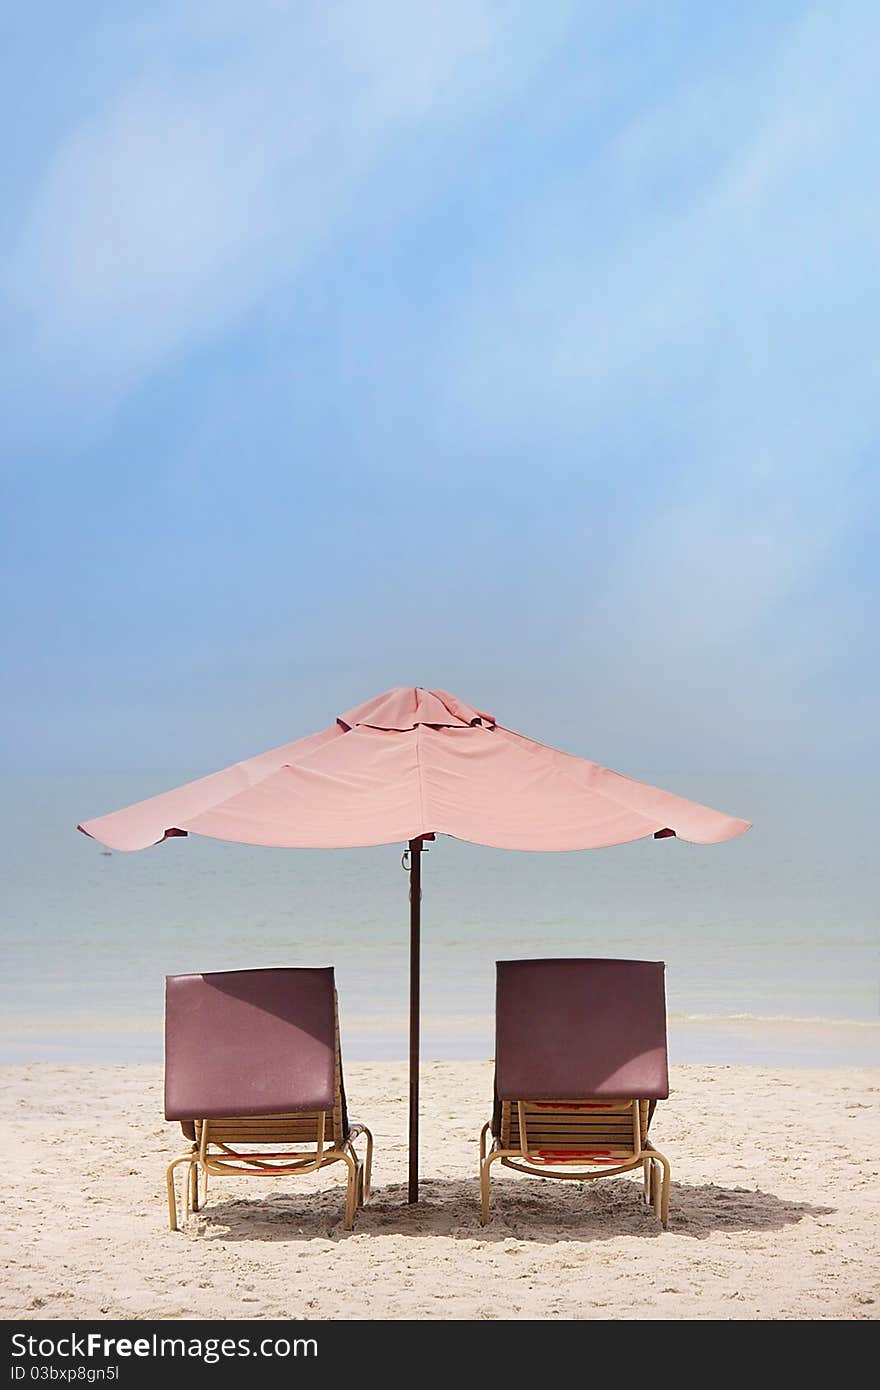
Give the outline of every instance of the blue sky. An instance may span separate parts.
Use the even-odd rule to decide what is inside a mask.
[[[21,6],[1,20],[3,126],[0,288],[2,303],[4,765],[15,768],[211,768],[329,723],[338,710],[393,684],[441,685],[494,712],[500,721],[636,774],[660,767],[863,767],[877,751],[877,660],[880,205],[876,153],[879,10],[871,3],[741,5],[385,0],[356,4],[221,0],[119,5]]]

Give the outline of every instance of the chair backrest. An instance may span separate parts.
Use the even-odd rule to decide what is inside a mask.
[[[652,1101],[636,1099],[594,1099],[587,1101],[498,1101],[499,1114],[494,1132],[500,1136],[503,1147],[527,1151],[545,1159],[553,1154],[558,1162],[565,1154],[584,1156],[590,1154],[598,1160],[616,1159],[636,1152],[642,1148],[647,1137]]]
[[[168,976],[166,982],[165,1077],[165,1116],[185,1122],[216,1117],[333,1111],[341,1086],[338,1060],[334,976],[333,969],[288,968]]]
[[[605,959],[544,959],[497,962],[496,1039],[496,1096],[503,1101],[609,1098],[665,1099],[669,1095],[663,962]]]

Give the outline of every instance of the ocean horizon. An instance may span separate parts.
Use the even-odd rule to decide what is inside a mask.
[[[709,847],[654,840],[580,853],[530,854],[491,850],[440,837],[423,863],[422,1052],[426,1058],[484,1058],[493,1055],[494,960],[543,956],[617,956],[665,960],[672,1061],[790,1065],[875,1064],[880,1058],[878,902],[870,788],[854,776],[832,803],[806,780],[761,773],[676,773],[674,769],[641,772],[640,776],[755,822],[740,840]],[[187,772],[143,773],[3,774],[4,971],[0,1062],[155,1062],[162,1057],[163,982],[165,974],[278,965],[335,965],[339,990],[344,1053],[351,1059],[382,1060],[406,1056],[408,977],[408,880],[400,865],[403,844],[345,851],[270,850],[187,837],[136,854],[112,853],[75,831],[76,823],[185,781]]]

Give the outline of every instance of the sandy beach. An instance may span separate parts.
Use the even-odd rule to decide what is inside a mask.
[[[343,1193],[336,1171],[295,1181],[214,1180],[209,1207],[176,1236],[167,1230],[163,1177],[166,1160],[181,1150],[179,1131],[163,1120],[160,1067],[34,1064],[1,1069],[2,1113],[8,1146],[0,1250],[7,1271],[0,1299],[2,1317],[53,1318],[614,1319],[872,1319],[879,1311],[876,1193],[880,1171],[880,1069],[765,1069],[756,1067],[680,1066],[673,1068],[671,1100],[658,1110],[652,1136],[673,1162],[671,1226],[664,1234],[641,1202],[639,1181],[628,1176],[583,1186],[531,1180],[506,1172],[493,1181],[493,1220],[484,1230],[478,1225],[477,1132],[488,1111],[493,1071],[489,1062],[426,1063],[423,1082],[423,1202],[417,1209],[404,1206],[406,1074],[402,1063],[350,1064],[347,1076],[352,1114],[373,1126],[377,1142],[373,1197],[350,1235],[342,1229]]]

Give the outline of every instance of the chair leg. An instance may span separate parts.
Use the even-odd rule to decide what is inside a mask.
[[[174,1171],[177,1164],[173,1162],[166,1168],[166,1183],[169,1219],[169,1227],[172,1232],[176,1232],[179,1228],[174,1183]]]
[[[657,1150],[650,1147],[650,1167],[651,1171],[650,1186],[650,1201],[663,1229],[667,1229],[670,1197],[671,1179],[671,1168],[668,1159]]]
[[[481,1224],[486,1225],[490,1218],[490,1189],[491,1167],[493,1160],[497,1155],[490,1152],[480,1166],[481,1202]]]
[[[644,1201],[646,1205],[650,1205],[652,1200],[651,1187],[651,1181],[652,1163],[650,1159],[646,1158],[643,1163],[643,1175]]]
[[[668,1220],[671,1180],[671,1169],[668,1159],[658,1151],[652,1150],[657,1170],[655,1180],[656,1186],[655,1210],[659,1218],[663,1229],[668,1229]],[[660,1172],[662,1168],[662,1184],[660,1178]]]
[[[356,1189],[356,1204],[357,1208],[362,1208],[365,1203],[364,1190],[365,1176],[363,1162],[358,1162],[357,1180]]]
[[[187,1194],[186,1205],[188,1209],[188,1197],[193,1159],[191,1155],[186,1155],[173,1160],[166,1168],[166,1185],[168,1204],[170,1231],[179,1231],[178,1216],[174,1180],[175,1169],[182,1164],[189,1165],[185,1180],[185,1190]]]
[[[344,1229],[349,1231],[353,1229],[357,1206],[359,1175],[359,1164],[356,1158],[347,1153],[344,1156],[348,1171],[344,1224]]]
[[[188,1222],[191,1210],[192,1182],[192,1160],[190,1166],[185,1175],[184,1188],[184,1225]]]
[[[653,1208],[653,1214],[660,1220],[660,1175],[658,1167],[652,1157],[651,1162],[651,1204]]]
[[[362,1187],[364,1204],[371,1194],[372,1169],[373,1155],[373,1136],[370,1130],[364,1127],[364,1133],[366,1137],[366,1153]]]
[[[189,1171],[188,1178],[190,1185],[190,1198],[191,1208],[194,1213],[200,1211],[199,1182],[199,1168],[197,1164],[192,1164]]]

